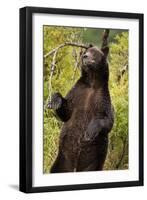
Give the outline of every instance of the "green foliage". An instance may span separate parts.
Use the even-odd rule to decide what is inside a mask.
[[[114,106],[115,114],[115,122],[112,130],[110,134],[109,143],[108,155],[105,164],[105,169],[111,170],[116,169],[124,169],[128,168],[128,32],[123,32],[122,34],[118,35],[115,37],[115,41],[111,44],[110,49],[111,49],[110,56],[110,90],[111,94],[112,102]]]
[[[128,66],[128,32],[124,32],[115,30],[111,30],[111,35],[110,39],[111,43],[110,52],[110,85],[112,101],[114,106],[115,112],[115,123],[113,129],[109,135],[110,136],[110,140],[107,159],[105,165],[105,169],[107,170],[120,168],[123,169],[127,168],[128,160],[128,73],[127,68],[123,74],[121,70],[124,70],[124,66]],[[59,50],[56,59],[55,68],[52,79],[52,93],[56,92],[60,92],[64,97],[71,88],[79,77],[80,75],[80,69],[75,70],[77,58],[79,56],[81,49],[76,47],[67,46]],[[45,26],[43,31],[44,35],[44,55],[53,49],[57,47],[65,42],[88,43],[99,44],[101,37],[101,29],[91,29],[79,28],[65,27]],[[56,118],[52,110],[44,109],[44,130],[43,139],[44,143],[43,147],[44,157],[44,164],[43,162],[44,173],[49,173],[52,164],[57,154],[59,139],[60,130],[63,123]],[[49,82],[50,72],[52,60],[53,56],[49,56],[44,59],[44,104],[49,96]],[[119,35],[115,33],[120,33]]]
[[[103,33],[104,29],[90,28],[85,28],[83,29],[82,30],[82,39],[84,43],[91,43],[100,47],[101,46],[102,38]],[[109,36],[109,42],[115,41],[114,40],[114,36],[117,34],[122,32],[122,30],[120,29],[118,30],[111,30]]]

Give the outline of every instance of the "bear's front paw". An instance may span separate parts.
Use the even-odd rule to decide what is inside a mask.
[[[88,133],[87,130],[84,134],[84,138],[83,138],[85,142],[89,142],[94,140],[94,134],[92,133]]]
[[[101,119],[92,119],[88,126],[86,132],[85,130],[84,137],[85,141],[93,141],[97,138],[99,134],[102,129],[102,124]]]
[[[60,93],[57,93],[53,94],[53,95],[51,99],[52,100],[48,102],[48,108],[50,109],[54,109],[55,110],[60,108],[62,104],[62,97]]]

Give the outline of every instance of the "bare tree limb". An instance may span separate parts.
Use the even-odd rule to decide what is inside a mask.
[[[46,54],[44,55],[44,59],[45,58],[55,53],[56,51],[57,53],[59,49],[64,47],[67,46],[74,46],[87,49],[89,47],[82,44],[74,43],[70,42],[66,42],[57,47],[53,49]]]
[[[108,46],[108,39],[110,30],[109,29],[105,29],[103,33],[102,40],[102,46],[100,47],[104,48],[102,47]]]
[[[75,77],[76,71],[77,73],[77,69],[79,66],[80,53],[78,57],[77,53],[75,49],[72,50],[74,51],[73,56],[75,60],[75,62],[73,74],[71,79],[71,83],[73,83]]]
[[[57,51],[57,49],[54,53],[51,65],[50,74],[48,85],[48,88],[49,94],[44,106],[44,109],[46,109],[49,101],[51,101],[52,87],[52,77],[54,72],[56,60]]]
[[[75,43],[69,42],[65,42],[67,43],[62,44],[59,46],[55,48],[49,52],[45,55],[44,54],[44,58],[45,58],[53,54],[53,56],[50,70],[50,74],[49,78],[48,87],[49,94],[44,106],[44,109],[46,109],[49,101],[51,101],[52,87],[52,78],[54,71],[56,63],[56,56],[59,50],[60,49],[66,46],[73,46],[87,49],[89,47],[82,44]],[[75,69],[74,74],[75,76],[77,66],[75,66]],[[77,63],[76,61],[76,65],[78,65]]]
[[[52,81],[51,83],[53,74],[54,73],[55,65],[56,59],[55,61],[57,52],[56,50],[54,53],[52,62],[51,67],[50,76],[49,83],[49,87],[50,91],[49,100],[51,100],[52,86]]]
[[[87,49],[88,47],[89,46],[84,46],[86,45],[70,42],[66,42],[62,44],[52,50],[45,55],[44,54],[44,58],[45,58],[53,54],[53,56],[50,70],[50,74],[49,78],[48,87],[49,94],[44,106],[44,109],[46,109],[49,101],[51,101],[52,87],[52,77],[54,72],[56,60],[56,56],[59,50],[60,49],[66,46],[73,46]],[[78,65],[77,61],[76,64],[74,71],[74,75],[72,76],[74,76],[76,72],[76,69]],[[75,77],[71,78],[73,79]]]

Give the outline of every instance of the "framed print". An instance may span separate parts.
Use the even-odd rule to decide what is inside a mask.
[[[27,193],[90,189],[136,186],[143,186],[143,14],[133,13],[124,13],[112,12],[50,8],[26,7],[20,9],[20,190]]]

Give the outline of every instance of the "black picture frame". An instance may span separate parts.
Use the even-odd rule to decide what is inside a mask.
[[[143,30],[143,25],[144,23],[143,18],[143,14],[133,13],[108,12],[102,11],[80,10],[63,9],[55,8],[29,7],[25,7],[20,9],[20,92],[20,154],[20,185],[19,187],[20,191],[28,193],[41,192],[48,192],[70,190],[78,190],[89,189],[108,188],[123,187],[136,186],[143,186],[143,123],[143,52]],[[33,75],[32,66],[32,15],[35,13],[44,13],[69,15],[104,17],[132,19],[139,19],[139,180],[135,181],[117,182],[99,183],[71,185],[57,186],[35,187],[32,186],[32,138],[32,104],[33,106],[32,97],[32,73]]]

